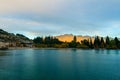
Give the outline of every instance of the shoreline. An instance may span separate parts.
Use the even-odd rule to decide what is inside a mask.
[[[12,50],[23,49],[74,49],[87,50],[120,50],[120,49],[104,49],[106,48],[102,49],[100,48],[96,49],[92,48],[94,49],[86,48],[87,49],[81,48],[54,48],[50,47],[52,48],[48,47],[49,48],[45,47],[47,48],[43,48],[31,47],[9,47],[8,50]]]

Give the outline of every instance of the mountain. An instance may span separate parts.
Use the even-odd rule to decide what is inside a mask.
[[[0,30],[0,42],[16,42],[23,43],[27,43],[31,42],[31,40],[25,36],[21,34],[16,34],[16,35],[12,33],[8,33],[8,32],[1,29]]]
[[[71,42],[73,40],[74,36],[75,35],[69,34],[63,34],[65,35],[60,35],[55,37],[59,39],[58,40],[65,42]],[[82,42],[80,41],[87,39],[85,40],[89,40],[91,38],[93,43],[94,39],[94,37],[86,36],[82,36],[78,35],[77,37],[76,35],[77,42]]]

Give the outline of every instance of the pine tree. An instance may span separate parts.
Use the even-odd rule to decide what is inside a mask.
[[[106,38],[106,45],[109,45],[110,44],[110,40],[108,36]]]
[[[43,38],[41,37],[36,37],[38,38],[34,38],[33,42],[37,44],[42,44],[43,42]]]
[[[105,43],[103,37],[101,37],[101,43],[100,41],[101,45],[101,48],[104,48],[105,47]]]
[[[94,47],[97,48],[99,48],[101,43],[99,37],[97,37],[99,36],[95,37],[94,43]]]
[[[51,44],[51,37],[49,36],[47,37],[45,37],[44,42],[46,44]]]
[[[89,46],[92,50],[94,48],[93,45],[91,37],[90,39]]]
[[[76,42],[77,42],[77,40],[76,36],[74,36],[73,41]]]
[[[74,36],[72,41],[69,43],[69,47],[72,48],[76,48],[77,46],[77,41],[76,36]]]
[[[116,36],[115,39],[114,39],[116,47],[119,48],[120,46],[119,44],[120,42]]]

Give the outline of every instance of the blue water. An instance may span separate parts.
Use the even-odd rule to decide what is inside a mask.
[[[120,50],[89,50],[71,49],[23,49],[19,50],[14,50],[0,51],[0,80],[120,80]]]

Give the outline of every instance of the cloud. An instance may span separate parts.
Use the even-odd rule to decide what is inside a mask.
[[[26,35],[30,34],[31,35],[35,36],[40,35],[55,35],[67,33],[79,34],[90,35],[105,35],[109,34],[111,35],[115,35],[119,33],[119,30],[115,31],[114,29],[116,29],[119,27],[120,15],[119,17],[120,11],[120,0],[9,0],[11,1],[5,0],[0,0],[0,28],[4,29],[11,32],[18,33],[22,33]],[[114,33],[115,34],[110,34],[110,33]],[[114,27],[117,26],[117,28]]]
[[[0,13],[2,14],[17,13],[26,13],[27,12],[41,14],[46,14],[44,13],[49,14],[51,14],[56,12],[61,9],[65,7],[66,1],[67,1],[69,0],[64,1],[66,0],[9,0],[11,1],[5,0],[0,0]]]

